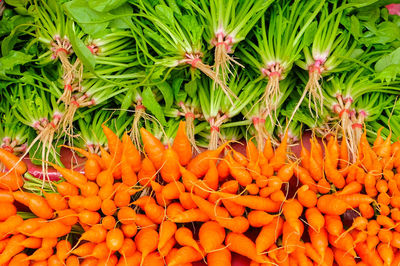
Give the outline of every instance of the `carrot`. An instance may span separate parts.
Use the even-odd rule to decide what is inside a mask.
[[[130,204],[131,200],[131,196],[127,190],[119,190],[121,191],[117,191],[114,196],[114,202],[117,207],[120,207],[127,206]]]
[[[270,159],[270,163],[275,171],[279,170],[285,163],[285,161],[287,157],[287,148],[288,132],[286,132],[280,144],[276,150],[275,151],[274,156]]]
[[[209,160],[211,160],[215,162],[217,158],[220,154],[225,148],[228,144],[229,143],[225,143],[219,147],[215,150],[208,150],[203,152],[199,154],[191,160],[187,166],[187,170],[191,172],[196,176],[199,178],[203,176],[207,173],[209,166]]]
[[[378,237],[381,242],[385,243],[389,243],[391,242],[393,238],[393,234],[392,231],[386,230],[380,230],[378,234]]]
[[[4,189],[8,190],[15,191],[23,187],[24,181],[21,175],[16,172],[16,170],[14,170],[10,172],[2,173],[0,171],[0,189]],[[1,157],[1,153],[0,151],[0,155]]]
[[[296,226],[292,226],[289,222],[285,221],[283,225],[282,238],[282,247],[283,245],[285,251],[289,254],[294,252],[299,244],[301,236],[302,236],[304,229],[303,223],[298,220],[297,221],[292,223]]]
[[[14,198],[13,193],[9,192],[11,191],[5,190],[1,190],[0,188],[0,202],[5,202],[12,203],[14,202]]]
[[[53,249],[51,248],[38,248],[40,249],[36,249],[33,254],[25,258],[25,260],[34,260],[38,261],[39,260],[43,260],[48,259],[52,254],[53,256]]]
[[[192,209],[197,208],[197,206],[193,200],[192,201],[191,194],[188,192],[181,192],[179,196],[179,200],[183,207],[188,210],[188,209]],[[214,194],[210,194],[210,196],[212,195],[216,195]]]
[[[273,201],[267,198],[265,198],[257,196],[248,195],[240,196],[232,195],[228,193],[220,192],[215,192],[215,193],[223,198],[231,201],[237,204],[250,208],[254,210],[259,210],[269,212],[275,212],[279,210],[280,204]]]
[[[116,251],[122,248],[122,247],[124,243],[124,236],[122,231],[118,228],[115,228],[108,231],[106,237],[106,242],[108,249],[110,249],[112,251]],[[103,241],[98,241],[101,242]]]
[[[342,238],[339,238],[330,234],[328,234],[328,238],[329,242],[333,247],[338,248],[344,250],[353,256],[356,256],[356,252],[354,250],[354,241],[351,235],[349,234],[344,235]]]
[[[85,240],[89,241],[93,243],[100,243],[106,240],[107,232],[107,230],[100,224],[95,224],[88,230],[87,230],[81,235],[80,240]]]
[[[175,233],[175,238],[178,244],[182,246],[188,246],[193,248],[202,255],[202,251],[201,251],[199,246],[195,240],[194,240],[192,231],[185,227],[181,227],[177,229]]]
[[[8,170],[13,169],[18,175],[22,175],[23,174],[27,171],[27,167],[25,163],[18,157],[12,153],[8,151],[1,148],[0,149],[0,162],[4,164],[4,165]]]
[[[24,221],[23,220],[20,215],[11,215],[13,216],[9,216],[5,221],[0,223],[0,240],[6,237],[8,234],[17,230],[18,227],[22,225]]]
[[[182,166],[186,166],[190,161],[192,157],[192,149],[191,144],[186,134],[186,122],[182,121],[180,121],[176,137],[175,138],[173,143],[172,148],[178,155],[179,157],[179,161]]]
[[[345,203],[349,206],[353,208],[354,208],[358,207],[360,203],[365,203],[369,204],[373,202],[374,200],[369,196],[364,194],[356,193],[355,194],[347,195],[340,195],[335,198],[339,199]]]
[[[201,245],[204,249],[205,253],[209,253],[215,250],[220,246],[221,246],[225,238],[225,229],[220,225],[216,222],[212,221],[209,221],[202,224],[199,231],[199,240],[201,244]]]
[[[41,218],[48,219],[52,218],[54,214],[53,210],[49,205],[45,198],[42,197],[35,194],[30,193],[28,194],[29,200],[28,208],[37,216]]]
[[[209,168],[203,180],[204,180],[205,184],[207,184],[207,186],[213,190],[218,190],[219,180],[218,171],[215,162],[211,161],[209,161]]]
[[[11,266],[29,266],[30,264],[27,258],[29,256],[24,253],[20,253],[18,254],[12,258],[8,265]]]
[[[184,186],[181,182],[177,181],[176,182],[172,182],[165,185],[162,189],[162,196],[166,199],[168,200],[177,199],[181,196],[179,195],[185,191],[185,187]]]
[[[66,209],[68,208],[68,204],[64,197],[57,193],[47,193],[43,191],[44,195],[49,206],[51,208],[57,211]]]
[[[217,217],[221,217],[225,218],[229,217],[229,213],[226,210],[226,209],[215,205],[200,197],[196,195],[192,194],[192,199],[196,204],[199,208],[201,210],[212,219],[214,219]],[[227,193],[226,194],[230,195],[231,198],[232,196],[232,195]]]
[[[326,228],[329,234],[333,235],[338,237],[343,231],[343,225],[340,216],[336,215],[325,215],[325,220]]]
[[[167,214],[170,220],[175,223],[180,223],[199,222],[205,222],[209,220],[210,218],[208,214],[199,208],[195,209],[191,209],[184,211],[180,212],[179,214],[169,215],[167,210]]]
[[[285,202],[284,203],[282,207],[283,213],[285,217],[285,219],[290,225],[297,233],[300,233],[301,229],[302,228],[298,227],[299,223],[298,222],[301,215],[303,211],[303,207],[297,200],[293,199],[292,199]]]
[[[347,203],[338,197],[337,197],[330,195],[324,195],[320,197],[319,198],[317,204],[318,209],[323,213],[330,215],[341,215],[347,211],[348,205]]]
[[[171,237],[164,245],[159,251],[159,253],[162,257],[166,257],[170,252],[172,250],[176,243],[176,241],[174,237]]]
[[[85,163],[85,168],[84,166],[85,172],[85,176],[86,176],[88,180],[95,180],[97,176],[101,171],[101,167],[100,166],[96,160],[92,158],[89,158]]]
[[[314,248],[323,259],[325,256],[325,254],[329,244],[328,243],[328,235],[326,230],[324,229],[326,228],[321,228],[319,232],[316,231],[311,228],[309,228],[308,232],[310,237],[311,243]]]
[[[69,256],[69,252],[71,249],[71,245],[69,241],[65,240],[61,240],[57,243],[56,248],[56,256],[57,256],[59,260],[64,261]]]
[[[147,217],[150,218],[151,221],[157,224],[159,224],[163,221],[165,216],[165,212],[164,208],[160,206],[155,203],[150,203],[146,205],[145,206],[144,210],[145,212]]]
[[[239,205],[231,201],[224,199],[222,199],[222,202],[225,207],[232,216],[242,216],[245,211],[245,207],[241,205]],[[220,197],[218,195],[214,194],[219,199]]]
[[[246,232],[249,228],[249,223],[247,219],[245,217],[241,216],[235,216],[237,217],[229,218],[216,217],[216,221],[223,227],[235,233],[242,233]]]
[[[218,250],[207,254],[207,262],[209,266],[230,266],[231,264],[231,253],[228,248],[223,247],[225,246],[220,245],[215,248]]]
[[[349,195],[359,193],[362,189],[362,185],[358,182],[355,181],[348,183],[343,189],[337,192],[336,195]]]
[[[130,238],[131,238],[136,235],[137,231],[137,225],[135,223],[131,223],[129,224],[123,224],[121,225],[121,229],[125,237]]]
[[[126,150],[124,146],[124,150],[122,154],[121,161],[121,174],[122,182],[125,184],[129,186],[134,186],[137,182],[137,176],[128,160],[126,153],[128,152]],[[140,164],[141,166],[141,162],[140,160]]]
[[[144,228],[138,232],[135,237],[135,241],[137,248],[142,254],[141,260],[141,264],[142,264],[146,256],[157,249],[159,237],[158,233],[154,229],[148,228]]]
[[[296,163],[294,162],[289,162],[288,164],[284,164],[278,171],[277,175],[282,181],[283,182],[288,182],[292,177],[294,173],[294,168],[296,165]]]
[[[163,248],[170,238],[173,237],[177,229],[177,228],[176,224],[170,221],[163,221],[160,226],[159,231],[159,238],[158,245],[157,249],[159,250]]]
[[[227,159],[228,159],[225,155],[224,159],[220,160],[217,166],[218,174],[220,182],[221,181],[225,180],[229,175],[230,173],[229,168],[229,164],[228,166]]]
[[[79,221],[84,224],[90,225],[94,225],[99,223],[101,219],[101,218],[100,214],[96,211],[94,211],[82,210],[82,211],[78,213]]]
[[[44,238],[42,239],[42,243],[41,247],[44,248],[53,248],[57,245],[58,239],[56,238]]]
[[[240,164],[234,160],[230,154],[229,152],[227,156],[228,162],[228,164],[231,176],[238,181],[240,185],[245,186],[251,184],[252,180],[252,178],[250,174],[243,165]]]
[[[347,253],[343,250],[341,249],[335,248],[333,249],[334,253],[335,260],[338,264],[339,265],[344,265],[355,266],[356,264],[355,260],[354,259],[351,255]]]
[[[188,246],[184,246],[179,249],[176,252],[175,257],[174,255],[168,263],[168,266],[180,265],[184,265],[188,263],[194,262],[202,259],[202,255],[197,251],[193,248]]]
[[[251,239],[242,234],[230,232],[231,233],[228,233],[225,239],[225,244],[228,248],[231,251],[239,254],[257,262],[262,263],[267,263],[271,261],[264,255],[257,254],[256,245]]]
[[[26,236],[19,234],[18,234],[11,236],[11,237],[4,249],[1,253],[0,256],[0,265],[6,264],[8,261],[12,259],[12,257],[16,255],[24,250],[24,246],[20,244],[22,243],[21,242],[25,240]]]
[[[386,228],[394,228],[395,226],[395,225],[394,221],[390,218],[384,215],[377,215],[376,220],[378,224]]]
[[[0,216],[0,221],[3,221],[14,215],[16,215],[17,211],[16,206],[15,208],[14,204],[7,202],[0,202],[0,211],[1,209]]]
[[[142,266],[165,266],[164,261],[162,257],[158,252],[153,252],[148,255],[143,262]]]
[[[26,248],[36,249],[41,247],[42,245],[42,239],[40,238],[32,237],[28,237],[30,238],[26,238],[23,242],[22,240],[21,245],[22,245]]]
[[[25,220],[18,226],[17,227],[17,231],[25,235],[30,234],[38,229],[46,222],[48,222],[44,219],[40,218],[33,218]]]
[[[179,159],[178,155],[172,148],[168,148],[163,152],[161,170],[160,169],[161,176],[165,182],[169,183],[171,182],[176,181],[180,178],[181,174],[180,169]]]
[[[99,260],[95,258],[89,257],[90,258],[85,258],[80,265],[83,266],[97,266],[99,262]]]
[[[253,210],[251,211],[250,211],[247,217],[248,220],[250,225],[253,227],[261,227],[267,225],[273,220],[274,216],[269,214],[269,213],[262,211]]]
[[[112,253],[111,250],[108,249],[107,244],[108,243],[104,242],[96,244],[89,242],[86,243],[81,245],[82,246],[88,244],[88,243],[91,244],[88,251],[85,251],[86,254],[89,250],[89,254],[84,256],[89,256],[93,257],[97,259],[102,259],[106,258]]]
[[[80,188],[85,186],[87,182],[87,177],[79,172],[75,171],[71,169],[64,168],[60,166],[50,163],[63,177],[67,181],[71,184],[75,186]]]
[[[132,168],[134,172],[138,172],[140,170],[141,166],[141,156],[139,152],[128,135],[125,131],[122,137],[122,144],[123,148],[122,153],[125,157],[126,161]]]
[[[304,207],[311,208],[317,205],[317,196],[315,192],[309,189],[310,188],[306,185],[304,185],[298,189],[297,192],[297,198],[298,200]]]
[[[148,131],[144,128],[141,128],[140,131],[145,151],[151,161],[157,169],[160,169],[163,163],[163,157],[164,151],[165,149],[163,144],[155,137]]]
[[[308,208],[305,212],[306,219],[311,228],[318,232],[323,228],[325,224],[325,220],[324,217],[318,209],[314,207],[310,208]]]
[[[368,250],[368,249],[365,243],[359,243],[355,246],[355,250],[356,250],[359,257],[364,261],[368,262],[368,264],[376,266],[382,266],[384,265],[382,260],[379,256],[376,250]]]
[[[156,174],[157,173],[155,168],[152,162],[149,158],[145,157],[142,162],[142,166],[138,174],[138,179],[139,183],[143,186],[148,186],[150,185],[150,181],[155,180]]]
[[[348,165],[349,160],[349,156],[348,152],[347,143],[345,139],[342,139],[340,147],[339,156],[339,165],[340,169],[345,169]]]
[[[71,253],[80,257],[82,257],[89,256],[93,254],[93,251],[96,246],[96,244],[95,243],[87,242],[83,244],[81,244],[76,248],[71,250]]]
[[[117,266],[140,266],[141,260],[141,253],[138,251],[137,251],[131,256],[129,256],[125,257],[121,256],[117,264]]]
[[[283,225],[283,219],[279,217],[274,217],[272,221],[267,225],[263,226],[255,241],[257,254],[259,254],[270,248],[273,243],[275,243],[282,233]]]
[[[52,221],[45,223],[42,224],[39,229],[36,230],[30,234],[31,236],[41,238],[50,237],[55,238],[63,236],[71,232],[71,226],[65,225],[59,221],[55,220],[56,221]]]
[[[63,181],[64,182],[56,183],[55,185],[57,189],[58,192],[63,196],[74,196],[79,194],[78,188],[75,186],[67,182]]]
[[[325,159],[324,170],[325,170],[326,178],[335,185],[335,187],[339,188],[343,188],[344,187],[346,183],[344,178],[342,174],[334,167],[333,163],[329,157],[328,154]]]
[[[316,192],[317,190],[317,185],[314,180],[310,175],[308,171],[304,168],[298,165],[296,165],[293,169],[295,175],[303,185],[308,185],[308,187],[312,190]]]

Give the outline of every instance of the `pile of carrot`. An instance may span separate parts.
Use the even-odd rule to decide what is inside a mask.
[[[34,193],[24,188],[26,166],[19,158],[0,148],[0,161],[10,170],[0,178],[0,265],[189,265],[202,260],[211,266],[231,265],[233,252],[249,258],[251,266],[265,265],[400,265],[400,173],[400,141],[393,143],[379,135],[371,148],[364,134],[361,138],[357,163],[349,163],[346,141],[341,142],[334,136],[320,142],[312,137],[310,150],[302,147],[300,158],[294,160],[290,154],[286,136],[275,150],[267,138],[264,150],[259,151],[252,141],[247,142],[245,155],[234,150],[226,143],[215,150],[208,150],[193,156],[191,144],[185,133],[185,123],[181,121],[175,141],[166,147],[155,137],[143,128],[140,129],[144,152],[140,153],[125,132],[121,141],[108,127],[102,126],[108,141],[109,152],[102,150],[100,156],[77,148],[69,147],[87,158],[84,174],[74,170],[52,165],[64,176],[61,181],[44,185],[40,193]],[[18,212],[23,205],[27,212]]]

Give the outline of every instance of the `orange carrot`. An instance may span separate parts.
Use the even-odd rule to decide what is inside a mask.
[[[283,226],[282,237],[282,247],[283,245],[285,251],[289,254],[295,251],[298,245],[299,245],[300,239],[303,233],[304,229],[303,223],[301,221],[297,220],[296,222],[292,222],[291,224],[288,222],[284,222]],[[294,226],[290,225],[292,224],[296,225]]]
[[[368,249],[365,243],[358,243],[355,248],[355,251],[356,249],[358,255],[363,261],[367,261],[370,265],[382,266],[384,265],[382,260],[379,256],[377,251],[375,250],[368,250]]]
[[[318,209],[323,213],[330,215],[341,215],[347,210],[348,206],[348,204],[341,199],[337,197],[330,195],[324,195],[320,197],[319,198],[317,204]]]
[[[280,144],[277,149],[276,149],[273,157],[271,158],[270,163],[275,171],[279,170],[285,163],[287,156],[287,148],[288,132],[286,132]]]
[[[297,192],[297,198],[298,200],[304,207],[311,208],[317,205],[317,195],[314,191],[310,190],[308,186],[306,185],[304,185],[298,189]]]
[[[33,194],[29,193],[29,202],[28,206],[31,211],[36,215],[41,218],[48,219],[52,218],[54,214],[53,210],[49,205],[46,199],[40,196]]]
[[[12,153],[1,148],[0,149],[0,162],[4,164],[4,165],[8,170],[13,169],[14,169],[17,174],[20,175],[24,174],[27,171],[27,167],[25,163],[18,157]]]
[[[160,171],[161,175],[161,176],[165,182],[169,183],[175,181],[176,181],[180,178],[181,174],[180,169],[179,159],[178,154],[171,148],[167,148],[163,153],[162,160],[163,164],[160,166],[162,167]]]
[[[17,235],[13,235],[7,243],[3,251],[1,252],[0,257],[0,265],[3,265],[7,263],[11,258],[24,250],[24,246],[20,244],[26,238],[25,236],[20,234],[15,234]]]
[[[54,164],[50,163],[63,177],[65,179],[71,184],[75,186],[80,188],[85,186],[87,182],[87,177],[79,172],[75,171],[71,169],[64,168]]]
[[[208,201],[196,195],[192,194],[192,198],[193,200],[199,208],[201,210],[208,215],[211,219],[215,219],[217,217],[221,217],[225,218],[229,217],[229,213],[225,210],[227,209],[217,206],[216,206]],[[232,195],[227,193],[225,193],[231,196],[232,198]]]
[[[192,149],[191,144],[186,134],[186,122],[182,121],[180,121],[176,137],[175,138],[173,143],[172,148],[178,155],[179,157],[179,161],[182,166],[186,166],[190,161],[192,157]]]
[[[177,227],[175,223],[166,220],[161,223],[159,231],[159,240],[157,249],[159,250],[163,248],[170,238],[173,237],[177,229]]]
[[[223,242],[225,238],[225,229],[220,225],[216,222],[212,221],[208,221],[210,222],[203,223],[200,228],[199,233],[199,240],[206,253],[209,253],[217,249]]]
[[[142,254],[141,260],[141,264],[142,264],[147,255],[156,250],[158,245],[159,236],[157,232],[153,229],[149,228],[144,228],[138,232],[135,237],[135,241],[137,248]]]
[[[14,171],[4,173],[0,173],[0,189],[4,189],[8,190],[15,191],[23,187],[24,181],[21,175],[16,172],[16,170],[12,170]],[[1,151],[0,153],[1,155]]]
[[[276,241],[282,233],[283,223],[283,219],[279,217],[274,217],[272,221],[267,225],[263,226],[260,232],[255,241],[257,254],[259,254],[270,248],[272,244],[276,242]]]
[[[269,214],[269,213],[263,211],[251,210],[247,217],[250,225],[254,227],[261,227],[267,225],[273,220],[274,216]]]
[[[207,173],[209,166],[209,160],[211,160],[215,162],[220,154],[225,148],[228,144],[229,143],[225,143],[219,147],[215,150],[208,150],[201,153],[192,159],[187,166],[187,169],[199,178],[203,176]]]
[[[71,226],[66,225],[60,222],[60,221],[55,220],[46,223],[42,223],[39,229],[38,229],[31,233],[31,236],[41,238],[50,237],[55,238],[63,236],[71,232]]]
[[[223,227],[235,233],[243,233],[249,230],[249,223],[247,219],[245,217],[241,216],[235,216],[237,217],[229,218],[216,217],[216,221]]]
[[[193,248],[188,246],[184,246],[179,249],[178,249],[174,255],[168,263],[168,266],[183,265],[200,260],[202,259],[202,255],[197,251]]]
[[[144,158],[142,162],[142,166],[138,174],[138,179],[139,183],[143,186],[150,186],[150,182],[153,180],[155,180],[156,174],[157,172],[152,162],[148,157]]]
[[[149,158],[156,168],[156,169],[160,169],[164,161],[163,162],[163,157],[164,151],[165,149],[163,144],[155,137],[148,131],[144,128],[141,128],[140,131],[145,151]]]
[[[373,202],[374,200],[370,197],[368,195],[357,193],[349,195],[340,195],[336,197],[338,199],[345,203],[349,206],[353,208],[354,208],[358,207],[360,203],[365,203],[369,204]]]
[[[343,229],[343,225],[340,216],[336,215],[325,215],[325,220],[326,228],[329,234],[339,237],[338,236],[342,233]]]
[[[274,212],[278,211],[280,207],[280,203],[277,203],[267,198],[265,198],[257,196],[248,195],[240,196],[233,195],[228,193],[220,192],[214,192],[218,195],[227,200],[229,200],[235,203],[243,206],[248,207],[254,210],[259,210],[269,212]]]
[[[207,262],[209,266],[230,266],[231,264],[231,253],[228,248],[223,248],[225,247],[221,245],[216,248],[217,249],[219,250],[209,253],[208,252],[207,258]]]
[[[195,209],[191,209],[175,214],[170,214],[168,215],[168,211],[167,209],[167,214],[169,218],[172,222],[176,223],[180,223],[199,222],[204,222],[209,220],[210,219],[209,215],[199,208]]]
[[[325,221],[324,217],[318,209],[314,207],[310,208],[308,208],[305,213],[306,219],[311,228],[312,228],[317,232],[318,232],[324,227]]]
[[[63,196],[74,196],[79,194],[78,188],[75,186],[67,182],[63,181],[64,182],[56,183],[55,185],[57,189],[58,192]]]
[[[141,156],[139,152],[128,135],[125,131],[122,138],[123,152],[124,157],[125,155],[126,163],[130,165],[134,172],[138,172],[140,170],[141,166]]]
[[[194,240],[192,231],[189,229],[185,227],[181,227],[177,229],[175,233],[175,238],[178,244],[182,246],[189,246],[193,248],[201,254],[202,254],[202,251],[201,251],[199,246],[195,240]]]
[[[20,253],[18,254],[12,258],[8,265],[11,266],[28,266],[30,265],[29,260],[27,260],[28,255],[27,255],[24,253]]]
[[[234,252],[244,256],[250,258],[250,259],[260,263],[267,263],[271,261],[264,255],[261,255],[257,253],[256,246],[254,242],[243,234],[240,234],[231,232],[226,236],[225,243],[227,247],[228,245],[228,249]]]

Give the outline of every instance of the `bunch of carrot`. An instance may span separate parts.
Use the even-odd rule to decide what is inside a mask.
[[[102,150],[100,156],[78,148],[70,147],[87,158],[84,174],[74,170],[52,165],[64,176],[62,181],[54,183],[55,192],[46,184],[39,195],[23,188],[24,182],[21,175],[26,172],[26,166],[15,156],[0,148],[0,160],[10,171],[0,177],[0,265],[188,265],[203,260],[209,265],[231,265],[231,253],[237,253],[251,260],[251,265],[371,265],[398,265],[400,261],[400,175],[396,173],[400,166],[400,141],[391,144],[389,136],[385,141],[379,134],[371,148],[364,133],[361,138],[358,157],[355,164],[349,163],[346,142],[332,136],[320,143],[312,137],[310,151],[303,146],[298,160],[290,159],[286,136],[275,150],[268,138],[261,152],[251,140],[246,145],[246,156],[236,151],[227,143],[214,150],[207,150],[193,157],[191,144],[185,133],[185,123],[181,122],[173,144],[165,146],[144,128],[139,129],[143,142],[144,157],[136,148],[126,132],[120,140],[109,128],[102,126],[108,141],[109,152]],[[16,212],[22,205],[26,205],[29,215]]]

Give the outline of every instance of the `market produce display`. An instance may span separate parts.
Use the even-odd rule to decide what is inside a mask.
[[[389,1],[375,0],[309,0],[198,0],[194,1],[162,0],[9,0],[0,2],[0,210],[0,261],[0,265],[186,265],[206,263],[210,265],[232,265],[238,253],[251,265],[400,265],[400,181],[398,171],[400,167],[399,81],[400,18]],[[26,159],[41,168],[40,178],[30,175]],[[67,167],[59,157],[67,150],[73,154]],[[302,136],[311,131],[310,148],[305,147]],[[59,181],[49,177],[53,168],[61,174]],[[301,146],[299,155],[291,148],[295,145]],[[237,142],[245,147],[239,151]]]

